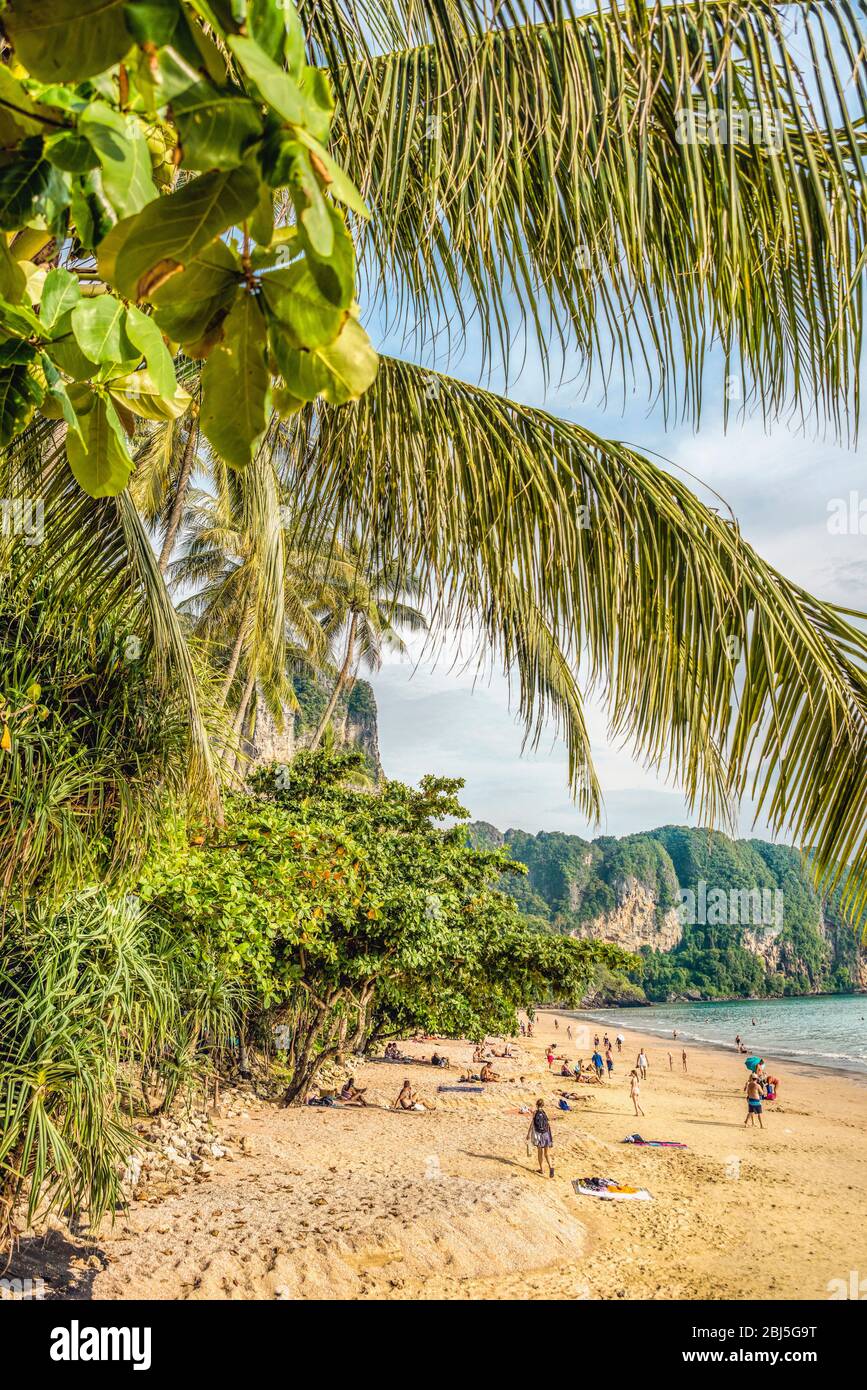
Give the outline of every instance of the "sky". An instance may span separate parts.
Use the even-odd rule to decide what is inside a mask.
[[[510,707],[508,680],[498,672],[477,681],[475,669],[463,670],[442,658],[435,664],[421,656],[422,642],[414,641],[409,658],[388,657],[372,681],[378,705],[382,763],[387,776],[414,784],[426,772],[466,778],[463,801],[473,818],[490,822],[501,829],[560,830],[590,838],[598,834],[624,835],[670,823],[698,825],[676,784],[666,784],[631,757],[629,750],[608,740],[604,707],[591,701],[587,711],[596,765],[604,795],[603,823],[592,827],[573,804],[567,789],[567,748],[551,733],[535,751],[522,751],[523,731]],[[720,404],[711,400],[698,432],[683,426],[666,433],[660,416],[648,413],[642,399],[626,411],[599,408],[567,387],[545,394],[541,371],[531,365],[509,389],[513,399],[544,408],[646,451],[654,451],[720,494],[730,504],[745,536],[768,561],[819,597],[861,610],[867,607],[867,446],[856,449],[804,435],[779,424],[767,432],[760,418],[730,422],[724,431]],[[747,804],[740,809],[738,833],[771,836]],[[863,534],[858,534],[857,507],[863,503]],[[474,379],[466,363],[455,374]]]
[[[774,566],[819,597],[867,612],[867,447],[851,448],[777,425],[766,431],[761,418],[731,419],[723,428],[722,399],[710,382],[722,382],[721,364],[709,358],[701,427],[665,428],[660,412],[648,412],[643,387],[624,411],[622,381],[612,380],[608,408],[595,403],[602,397],[595,383],[584,398],[567,385],[546,393],[540,360],[529,352],[525,369],[506,394],[527,405],[538,406],[659,458],[662,465],[687,470],[701,496],[703,483],[728,502],[747,540]],[[608,738],[604,707],[588,701],[587,712],[595,762],[604,794],[603,820],[597,827],[588,823],[567,794],[567,748],[551,734],[535,750],[522,750],[523,730],[511,709],[507,676],[496,673],[478,682],[473,671],[420,659],[422,642],[415,640],[409,658],[388,657],[372,681],[378,704],[381,757],[387,776],[412,783],[428,772],[465,778],[464,803],[474,818],[489,821],[501,829],[560,830],[591,838],[598,834],[625,835],[668,823],[697,824],[676,784],[664,783]],[[747,803],[739,809],[738,833],[771,836]],[[472,341],[459,364],[431,363],[475,383]],[[796,12],[789,44],[809,74],[810,60]],[[370,324],[372,334],[385,351],[401,355],[400,346]],[[483,383],[496,392],[507,384],[495,374]],[[566,363],[565,378],[578,377],[580,362]],[[835,39],[833,45],[838,63],[844,59]]]

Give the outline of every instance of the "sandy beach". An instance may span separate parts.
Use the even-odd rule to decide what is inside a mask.
[[[11,1272],[44,1278],[50,1298],[195,1298],[828,1299],[830,1282],[867,1269],[867,1193],[863,1179],[867,1113],[867,1085],[858,1079],[790,1066],[773,1067],[781,1079],[780,1100],[766,1109],[764,1131],[743,1128],[745,1068],[736,1054],[688,1044],[688,1073],[682,1070],[679,1044],[640,1034],[623,1013],[624,1046],[610,1084],[585,1088],[568,1115],[555,1109],[559,1077],[548,1074],[543,1051],[549,1041],[571,1058],[590,1051],[567,1044],[565,1015],[538,1015],[534,1039],[518,1041],[516,1060],[493,1063],[510,1081],[489,1085],[481,1096],[437,1092],[437,1084],[452,1084],[473,1051],[468,1043],[444,1043],[453,1070],[444,1073],[424,1064],[365,1063],[356,1076],[373,1100],[392,1101],[404,1077],[437,1105],[434,1113],[400,1113],[381,1108],[281,1109],[237,1095],[213,1122],[229,1153],[204,1180],[184,1180],[146,1195],[91,1240],[70,1236],[56,1221],[47,1236],[25,1237]],[[528,1119],[517,1110],[544,1096],[555,1136],[556,1176],[541,1179],[524,1145]],[[616,1203],[575,1195],[571,1179],[594,1175],[648,1188],[653,1201]],[[651,1065],[641,1096],[647,1118],[636,1119],[628,1094],[628,1073],[643,1042]],[[687,1150],[638,1149],[621,1141],[636,1130],[647,1139],[679,1140]],[[420,1059],[432,1044],[404,1043],[404,1051]]]

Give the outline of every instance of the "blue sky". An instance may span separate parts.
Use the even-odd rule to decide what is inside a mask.
[[[676,785],[666,785],[636,762],[627,750],[608,741],[604,708],[591,702],[588,711],[596,762],[605,797],[604,823],[594,830],[568,798],[566,747],[551,735],[533,752],[522,752],[522,730],[510,710],[508,680],[501,673],[476,681],[475,670],[450,669],[450,663],[389,659],[372,681],[378,702],[382,758],[387,775],[413,783],[426,772],[465,777],[464,801],[473,816],[506,828],[561,830],[582,835],[631,833],[665,823],[696,823]],[[748,540],[783,572],[821,597],[861,610],[867,608],[867,534],[836,534],[829,524],[836,499],[867,499],[864,445],[856,450],[778,426],[766,432],[760,418],[731,421],[724,432],[719,398],[708,395],[701,428],[681,427],[666,431],[659,413],[649,413],[641,396],[621,415],[619,387],[609,397],[619,408],[603,408],[563,387],[545,394],[540,364],[531,362],[508,393],[525,404],[540,406],[647,451],[654,450],[716,491],[730,504]],[[753,831],[751,807],[743,806],[740,818],[741,834],[768,833],[761,821]],[[454,374],[474,380],[467,356]],[[493,379],[491,389],[502,389],[502,380]]]

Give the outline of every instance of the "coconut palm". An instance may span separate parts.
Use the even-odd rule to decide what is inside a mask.
[[[422,611],[407,601],[420,591],[421,586],[413,576],[405,576],[393,562],[372,572],[365,566],[362,556],[354,556],[350,547],[344,552],[331,583],[335,596],[323,621],[325,633],[335,641],[341,637],[345,639],[343,657],[327,703],[309,744],[311,751],[318,747],[329,724],[341,694],[353,684],[359,665],[364,664],[372,672],[381,667],[383,648],[400,653],[406,650],[399,628],[419,633],[427,630],[427,621]]]
[[[467,629],[516,676],[524,724],[532,741],[550,719],[566,736],[572,785],[584,810],[596,814],[600,798],[583,711],[583,694],[595,687],[608,699],[612,729],[657,769],[674,773],[703,817],[718,820],[745,791],[771,826],[810,847],[820,877],[851,860],[854,909],[867,905],[867,644],[859,617],[805,594],[746,545],[733,518],[632,448],[454,376],[447,348],[476,353],[479,377],[537,345],[547,374],[644,382],[667,416],[698,420],[709,383],[733,379],[745,407],[850,436],[857,427],[867,218],[863,5],[763,0],[600,0],[594,5],[561,0],[300,0],[311,60],[327,71],[337,102],[333,150],[372,207],[370,226],[355,228],[362,273],[359,299],[414,351],[415,362],[385,355],[376,382],[355,405],[306,407],[271,433],[272,493],[294,498],[302,550],[313,536],[354,536],[375,570],[400,556],[404,574],[421,576],[424,604],[439,625]],[[111,537],[106,561],[82,546],[90,585],[115,584],[128,563],[184,680],[184,662],[127,498],[103,508],[86,501],[66,511],[66,531],[102,523]],[[283,631],[277,551],[272,548],[273,634]],[[746,119],[750,138],[705,138],[721,113],[732,130]]]

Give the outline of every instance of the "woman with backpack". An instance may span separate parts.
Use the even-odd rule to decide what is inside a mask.
[[[547,1160],[550,1178],[554,1178],[554,1168],[551,1158],[551,1150],[553,1146],[553,1139],[550,1127],[550,1121],[544,1109],[544,1102],[541,1098],[536,1101],[536,1108],[531,1120],[527,1135],[527,1143],[536,1147],[540,1174],[543,1175],[543,1155]]]

